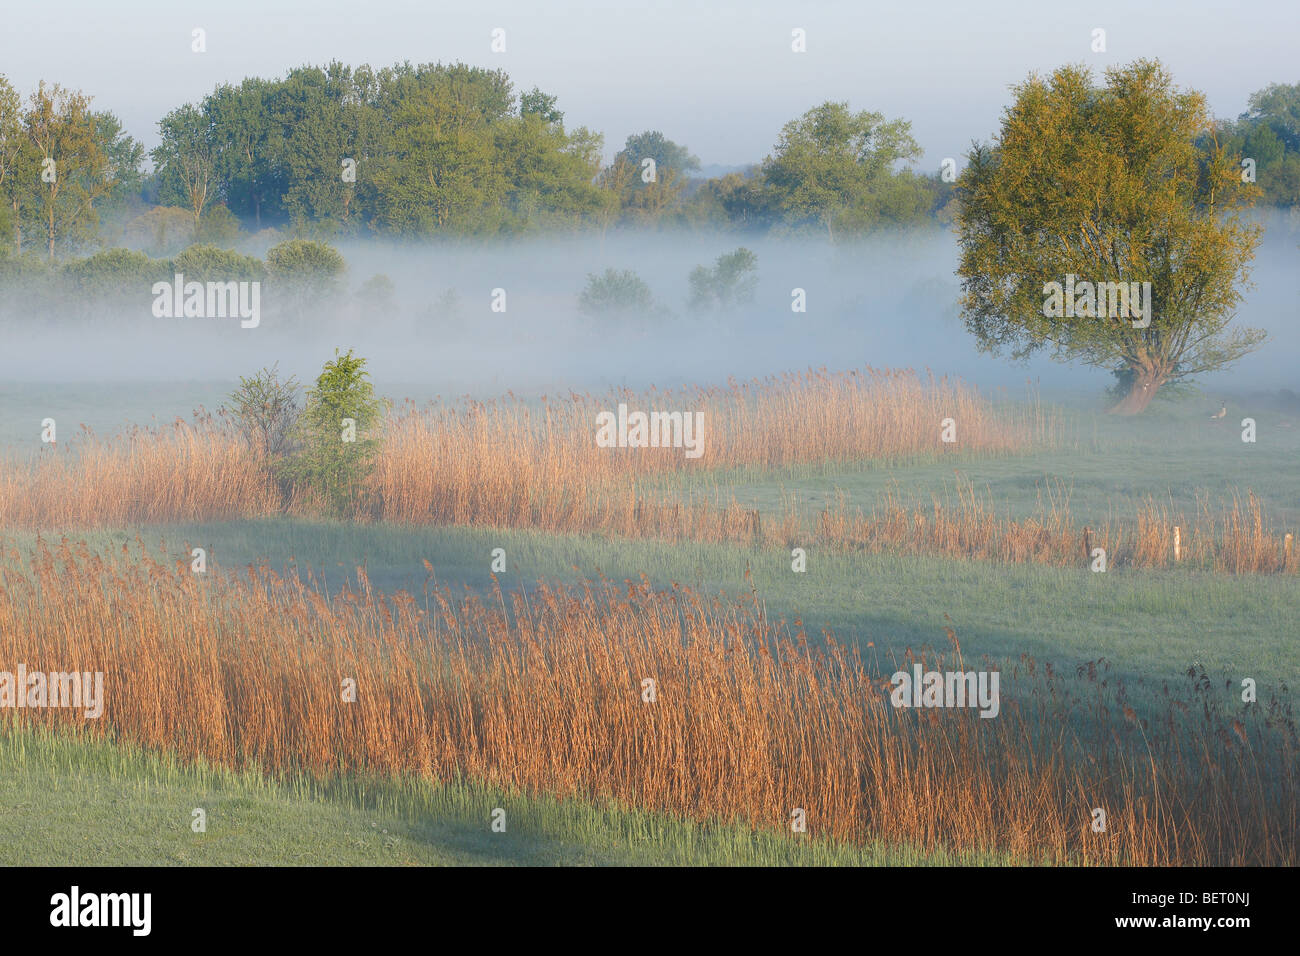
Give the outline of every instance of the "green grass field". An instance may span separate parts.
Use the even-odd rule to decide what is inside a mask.
[[[508,571],[496,576],[503,588],[528,587],[538,580],[574,580],[603,574],[616,580],[646,576],[657,585],[679,582],[707,592],[748,593],[752,584],[773,618],[803,619],[811,635],[829,627],[841,641],[854,641],[886,663],[909,648],[944,644],[945,613],[952,619],[967,653],[1012,660],[1023,654],[1067,665],[1107,657],[1120,675],[1172,680],[1192,666],[1203,666],[1213,677],[1256,676],[1261,685],[1300,685],[1300,653],[1295,646],[1295,623],[1300,617],[1300,588],[1290,576],[1223,575],[1181,570],[1156,571],[1119,568],[1097,575],[1085,568],[1059,568],[1030,564],[1005,565],[943,557],[809,551],[807,573],[792,573],[789,552],[706,543],[629,540],[525,531],[454,527],[415,528],[277,519],[180,526],[157,526],[139,531],[146,544],[181,559],[186,544],[208,548],[212,569],[266,562],[278,570],[312,565],[331,590],[356,583],[355,567],[363,564],[373,586],[388,593],[402,588],[419,597],[428,578],[422,561],[432,563],[438,584],[489,588],[491,549],[505,548]],[[114,550],[132,542],[137,531],[79,534],[97,547]],[[20,544],[32,536],[10,536]]]
[[[779,513],[784,495],[795,495],[807,517],[845,497],[849,504],[868,512],[881,495],[890,491],[928,506],[933,498],[950,502],[958,486],[968,486],[1000,516],[1022,517],[1033,515],[1055,495],[1067,503],[1077,525],[1104,523],[1108,518],[1131,519],[1146,499],[1195,519],[1199,501],[1207,499],[1214,508],[1253,491],[1261,500],[1269,518],[1292,531],[1300,522],[1300,405],[1277,395],[1232,400],[1226,419],[1211,421],[1207,412],[1220,401],[1207,395],[1195,395],[1175,401],[1157,401],[1141,419],[1117,419],[1103,413],[1062,406],[1062,445],[1005,457],[968,457],[957,454],[941,460],[912,463],[860,463],[714,473],[696,479],[688,472],[678,483],[685,487],[720,488],[724,499],[733,494],[741,504],[772,514]],[[1243,442],[1240,422],[1248,416],[1256,420],[1256,442]]]
[[[189,765],[128,746],[52,735],[40,729],[16,729],[7,722],[0,724],[0,865],[269,865],[372,866],[509,865],[699,865],[717,866],[861,865],[1006,865],[1014,861],[986,855],[919,854],[900,847],[846,847],[800,836],[789,838],[727,822],[691,823],[631,808],[501,792],[464,782],[436,786],[420,780],[352,780],[321,784],[307,779],[269,780],[256,773]],[[206,830],[200,833],[192,829],[195,808],[206,812]],[[505,832],[492,831],[493,810],[504,809]]]

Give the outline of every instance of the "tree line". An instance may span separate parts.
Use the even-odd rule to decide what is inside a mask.
[[[92,110],[87,94],[43,83],[25,99],[0,75],[0,236],[0,248],[19,255],[38,250],[50,258],[92,245],[120,244],[165,255],[196,241],[230,245],[241,233],[273,228],[311,237],[370,234],[405,237],[510,235],[551,228],[607,230],[623,226],[703,226],[745,230],[815,231],[834,238],[884,225],[925,221],[945,205],[952,187],[913,168],[921,153],[906,122],[827,102],[786,124],[771,155],[746,171],[706,180],[691,175],[700,165],[688,149],[653,130],[630,136],[609,165],[602,165],[603,137],[585,127],[569,128],[553,97],[536,88],[517,95],[506,73],[459,64],[402,64],[377,70],[334,63],[291,70],[283,79],[245,79],[167,113],[158,123],[160,143],[150,154],[152,170],[145,172],[146,152],[111,112]]]
[[[505,72],[460,64],[403,64],[377,69],[334,63],[293,69],[281,79],[248,78],[167,113],[157,124],[161,143],[148,155],[110,111],[92,109],[88,95],[44,82],[25,99],[0,75],[0,235],[8,254],[40,252],[49,258],[98,245],[124,245],[167,255],[195,242],[232,246],[241,234],[271,228],[298,236],[502,236],[552,228],[606,232],[617,227],[707,227],[740,231],[821,234],[831,241],[883,227],[951,219],[955,211],[952,178],[917,170],[921,152],[906,121],[830,101],[786,123],[769,155],[746,170],[708,179],[698,177],[699,159],[655,129],[630,136],[608,165],[602,165],[603,137],[584,126],[569,128],[555,98],[536,88],[517,94]],[[1238,120],[1218,122],[1200,138],[1203,151],[1222,148],[1252,159],[1263,202],[1287,206],[1300,202],[1300,85],[1273,85],[1255,94]]]

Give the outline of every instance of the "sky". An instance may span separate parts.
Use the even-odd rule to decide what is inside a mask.
[[[697,155],[705,166],[742,166],[767,156],[785,123],[828,98],[911,121],[927,169],[993,135],[1011,85],[1071,61],[1102,69],[1144,56],[1161,58],[1181,85],[1202,90],[1216,115],[1233,118],[1245,110],[1249,94],[1273,82],[1297,83],[1296,39],[1300,36],[1300,2],[1272,0],[1244,5],[1190,0],[1135,3],[999,0],[981,3],[773,2],[530,0],[523,2],[417,2],[413,0],[223,0],[217,4],[168,0],[49,0],[8,4],[0,21],[0,69],[25,95],[42,79],[82,90],[123,119],[130,134],[153,147],[158,118],[182,103],[196,101],[220,83],[282,75],[293,66],[339,59],[350,64],[453,61],[506,70],[519,90],[537,86],[556,96],[570,126],[584,125],[605,134],[607,158],[633,133],[656,128]],[[191,51],[193,29],[206,30],[206,53]],[[793,53],[791,33],[806,30],[806,53]],[[505,30],[505,53],[491,52],[493,29]],[[1093,52],[1093,30],[1105,29],[1106,52]]]

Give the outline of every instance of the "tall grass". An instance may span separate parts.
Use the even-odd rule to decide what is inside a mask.
[[[1003,663],[1001,714],[985,720],[972,710],[899,710],[889,705],[884,678],[893,670],[833,641],[810,641],[801,624],[773,623],[757,599],[710,598],[677,586],[657,591],[646,583],[601,581],[479,598],[429,588],[423,598],[375,593],[359,569],[360,589],[326,598],[307,580],[256,567],[237,577],[157,563],[142,548],[109,559],[66,541],[26,556],[9,550],[0,573],[0,662],[36,670],[104,670],[107,704],[99,724],[65,708],[10,710],[2,718],[111,731],[138,745],[225,765],[328,778],[357,773],[469,779],[562,797],[608,798],[690,819],[731,819],[787,835],[793,809],[805,810],[810,834],[850,843],[888,842],[955,852],[1002,852],[1037,861],[1139,864],[1295,864],[1300,797],[1295,728],[1289,704],[1270,700],[1231,714],[1202,675],[1180,696],[1166,691],[1150,714],[1138,714],[1100,661],[1079,668],[1089,690],[1071,695],[1052,670],[1027,659]],[[998,666],[963,662],[956,633],[947,649],[918,656],[928,668]],[[343,679],[356,680],[357,702],[343,701]],[[1092,832],[1095,807],[1106,812],[1105,832]],[[653,703],[643,699],[646,677],[656,682]]]
[[[526,522],[556,528],[626,503],[636,476],[737,467],[872,459],[886,461],[954,454],[1006,454],[1021,449],[1051,425],[1050,414],[995,406],[963,383],[903,371],[813,371],[718,388],[577,395],[530,404],[512,395],[500,401],[439,402],[421,409],[409,404],[389,420],[368,491],[356,504],[359,514],[396,521]],[[115,441],[83,440],[78,449],[47,449],[32,462],[0,462],[0,526],[51,527],[256,515],[272,509],[273,489],[254,457],[221,422],[208,416],[191,425],[131,433]],[[702,457],[687,458],[682,448],[599,448],[596,443],[596,414],[615,410],[621,401],[634,411],[699,412],[704,417]],[[947,417],[957,422],[957,442],[941,442],[940,423]],[[315,505],[307,494],[293,506],[309,512]]]
[[[249,517],[279,511],[279,495],[254,456],[219,419],[200,415],[193,424],[179,419],[170,426],[133,430],[104,441],[87,432],[74,448],[48,446],[29,460],[0,459],[0,527],[25,528],[119,526],[204,516],[215,519]]]
[[[718,388],[570,396],[562,400],[436,403],[422,409],[408,405],[389,420],[368,481],[353,503],[351,518],[407,524],[453,524],[697,540],[881,550],[1057,564],[1091,561],[1094,547],[1105,548],[1109,565],[1147,567],[1186,566],[1241,573],[1300,572],[1300,548],[1287,548],[1283,533],[1269,527],[1257,497],[1233,498],[1230,507],[1203,500],[1190,518],[1148,500],[1134,521],[1080,527],[1070,516],[1067,491],[1055,486],[1032,518],[1000,517],[995,504],[959,487],[955,501],[919,502],[888,493],[867,513],[841,502],[810,521],[791,498],[774,517],[740,505],[716,484],[693,482],[687,492],[673,479],[688,472],[846,461],[906,461],[927,456],[1009,454],[1060,442],[1060,419],[1039,403],[996,407],[960,383],[904,371],[809,372]],[[309,487],[279,488],[265,463],[243,445],[221,419],[209,416],[150,431],[137,430],[109,441],[85,440],[78,449],[47,449],[28,462],[0,461],[0,527],[50,529],[247,518],[283,513],[320,516],[326,505]],[[634,410],[698,411],[704,415],[704,456],[690,460],[681,448],[601,449],[595,442],[597,412],[615,409],[621,401]],[[957,443],[942,442],[940,424],[946,417],[955,420]],[[1176,527],[1181,537],[1177,557],[1172,544]]]
[[[637,494],[637,478],[743,467],[763,468],[804,463],[907,460],[955,454],[1008,454],[1024,449],[1059,426],[1048,412],[995,407],[971,388],[945,378],[869,368],[861,372],[831,373],[823,369],[718,388],[690,388],[637,394],[617,390],[603,396],[576,393],[535,406],[515,399],[485,403],[440,404],[421,409],[408,405],[391,422],[362,511],[382,520],[538,527],[551,530],[608,530],[634,533],[632,527],[648,522],[659,528],[670,520],[659,508],[671,509],[674,521],[707,526],[720,523],[706,507]],[[610,449],[595,446],[596,416],[622,403],[631,410],[696,412],[703,416],[703,455],[693,460],[680,448]],[[958,422],[958,442],[943,443],[940,425],[946,417]]]
[[[1106,567],[1170,568],[1175,566],[1232,573],[1300,573],[1300,551],[1288,542],[1287,535],[1269,526],[1258,497],[1249,491],[1244,499],[1238,494],[1216,503],[1201,495],[1195,516],[1174,512],[1149,497],[1140,504],[1135,521],[1108,520],[1096,526],[1080,525],[1071,516],[1068,490],[1061,481],[1049,485],[1034,515],[1018,519],[999,515],[993,501],[978,495],[971,483],[958,483],[954,498],[923,503],[896,490],[887,491],[869,512],[850,508],[843,498],[820,513],[814,530],[806,539],[831,549],[943,555],[1017,563],[1093,566],[1098,547],[1105,552]],[[796,536],[807,532],[789,518],[772,537],[790,547],[800,542],[789,530],[797,526]],[[798,509],[789,502],[786,514],[794,514]]]

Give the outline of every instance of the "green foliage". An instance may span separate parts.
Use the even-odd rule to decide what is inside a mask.
[[[609,220],[621,217],[643,225],[657,223],[679,208],[684,197],[688,172],[699,168],[699,160],[684,147],[668,139],[656,130],[629,136],[609,167],[602,171],[600,183],[607,194],[602,204]],[[654,179],[647,182],[644,177],[649,172],[642,164],[648,159],[654,160]]]
[[[126,223],[122,239],[129,247],[142,249],[154,256],[165,256],[174,254],[195,241],[195,227],[192,212],[178,207],[155,206]]]
[[[284,77],[223,84],[197,102],[181,105],[160,119],[154,171],[144,183],[139,172],[143,151],[111,113],[88,113],[80,95],[45,93],[54,121],[46,125],[65,137],[57,152],[76,156],[75,186],[56,196],[42,196],[24,112],[0,85],[0,194],[6,201],[19,183],[28,194],[18,209],[0,202],[0,233],[34,243],[47,239],[46,199],[58,205],[52,248],[73,249],[95,237],[101,211],[112,211],[117,229],[142,197],[169,210],[137,216],[124,228],[126,245],[167,256],[194,242],[230,247],[240,239],[235,220],[250,234],[270,228],[307,240],[374,233],[413,237],[514,235],[539,230],[607,229],[619,223],[661,227],[825,229],[829,236],[919,219],[936,206],[926,181],[880,169],[913,147],[902,122],[885,123],[875,114],[848,114],[841,104],[827,104],[792,125],[761,176],[724,177],[708,184],[690,179],[700,160],[657,129],[630,135],[609,166],[602,170],[603,136],[584,127],[567,129],[556,97],[536,87],[516,95],[506,73],[461,64],[401,64],[380,69],[335,63],[291,69]],[[654,180],[641,179],[645,158],[656,161]],[[11,142],[22,146],[14,156],[6,156]],[[189,226],[175,221],[183,208]],[[70,147],[89,138],[92,148]]]
[[[411,109],[401,115],[401,127],[394,132],[387,157],[379,162],[373,175],[376,186],[375,222],[380,228],[405,236],[431,236],[445,233],[490,234],[500,230],[507,181],[499,164],[494,162],[495,150],[491,135],[480,124],[471,106],[453,102],[436,112]]]
[[[74,251],[91,243],[100,224],[99,209],[104,203],[111,203],[124,160],[129,164],[130,144],[121,139],[120,124],[110,115],[91,112],[86,94],[41,82],[19,119],[24,135],[8,163],[13,177],[5,176],[11,201],[17,201],[23,241],[42,245],[51,263],[58,252]],[[43,174],[48,164],[54,175],[46,178]]]
[[[356,232],[364,223],[364,214],[371,204],[370,176],[373,160],[381,151],[385,120],[371,101],[377,91],[375,75],[365,66],[353,69],[335,60],[325,68],[305,67],[291,71],[285,80],[272,87],[266,100],[273,133],[284,132],[284,139],[268,152],[268,163],[285,179],[281,203],[297,234],[324,236]]]
[[[781,216],[775,194],[766,189],[756,167],[751,167],[746,173],[734,172],[705,181],[693,195],[688,216],[691,220],[709,224],[722,224],[742,231],[759,231],[768,229]]]
[[[602,168],[603,137],[584,127],[567,129],[556,97],[535,87],[517,95],[506,73],[457,63],[400,64],[379,69],[336,62],[292,69],[284,77],[223,84],[197,102],[181,105],[160,119],[154,173],[141,180],[142,149],[113,113],[91,111],[84,95],[43,85],[26,105],[0,76],[0,247],[39,244],[48,254],[76,254],[125,230],[121,242],[156,256],[170,255],[194,242],[232,248],[241,230],[326,240],[370,233],[413,237],[517,235],[531,231],[638,226],[824,234],[831,242],[893,226],[953,221],[960,206],[951,185],[908,168],[920,154],[907,121],[851,110],[846,102],[825,102],[784,125],[772,154],[759,167],[705,181],[690,178],[700,161],[684,146],[651,129],[629,136],[611,164]],[[1254,94],[1239,120],[1197,130],[1205,169],[1227,154],[1255,160],[1261,202],[1300,206],[1300,85],[1274,84]],[[40,183],[40,160],[62,155],[57,188]],[[643,181],[641,162],[655,160],[655,180]],[[163,206],[137,216],[140,200]]]
[[[53,282],[60,274],[58,265],[49,262],[44,255],[33,248],[28,248],[20,255],[15,255],[11,249],[5,257],[0,257],[0,277],[9,283],[27,285]]]
[[[17,178],[21,166],[27,138],[23,125],[23,116],[21,99],[17,91],[4,75],[0,73],[0,247],[18,256],[17,241],[19,218],[12,209],[12,203],[22,195]]]
[[[775,153],[765,159],[761,170],[764,185],[787,230],[823,229],[833,243],[837,232],[863,232],[878,225],[914,221],[928,211],[929,203],[912,175],[894,172],[896,164],[917,159],[921,149],[911,135],[909,122],[901,120],[886,121],[880,112],[851,112],[846,102],[826,102],[784,126]]]
[[[1174,89],[1171,77],[1157,62],[1141,61],[1107,71],[1105,87],[1094,88],[1090,72],[1081,66],[1063,67],[1047,80],[1034,77],[1017,88],[995,146],[976,146],[958,183],[963,307],[966,325],[985,352],[1009,350],[1017,360],[1046,348],[1058,359],[1133,371],[1132,392],[1116,411],[1140,412],[1163,384],[1224,367],[1259,345],[1264,333],[1248,329],[1229,329],[1260,231],[1242,222],[1237,211],[1253,202],[1256,188],[1240,181],[1238,158],[1220,149],[1208,155],[1196,148],[1197,137],[1210,123],[1203,95]],[[1143,329],[1123,315],[1062,317],[1044,307],[1045,283],[1064,283],[1067,274],[1092,283],[1151,282],[1151,323]]]
[[[241,232],[239,221],[224,204],[218,203],[207,207],[200,219],[195,235],[195,242],[229,248],[236,244],[240,238]]]
[[[255,258],[230,250],[211,245],[193,245],[176,255],[172,261],[176,272],[183,274],[187,281],[233,281],[260,280],[264,274],[263,264]]]
[[[270,278],[291,284],[324,288],[332,287],[346,269],[344,257],[330,245],[316,240],[293,239],[277,244],[266,253],[266,271]]]
[[[554,223],[573,225],[598,204],[592,180],[598,167],[599,138],[583,129],[567,133],[555,99],[535,88],[516,99],[505,73],[459,64],[404,64],[378,70],[332,62],[326,67],[302,67],[277,80],[246,80],[238,86],[222,86],[193,108],[202,114],[212,162],[214,195],[225,197],[232,213],[258,231],[268,224],[291,225],[296,235],[316,237],[367,230],[419,237],[448,233],[490,235]],[[180,183],[192,180],[181,154],[173,152],[162,171]],[[343,159],[353,160],[355,177],[341,176]],[[188,155],[202,157],[209,154],[195,146]]]
[[[263,460],[273,464],[289,451],[294,428],[301,413],[301,407],[297,397],[299,386],[295,378],[280,379],[277,363],[271,367],[262,369],[248,377],[240,376],[240,387],[229,395],[229,409],[238,430],[250,448]]]
[[[495,151],[506,172],[503,206],[507,216],[501,228],[511,233],[518,233],[537,228],[576,227],[600,206],[600,193],[592,181],[598,172],[602,138],[583,127],[569,133],[557,122],[546,120],[540,113],[526,113],[518,119],[498,125],[494,132]]]
[[[171,263],[165,259],[154,259],[142,252],[114,248],[98,252],[88,258],[68,261],[61,268],[61,273],[85,294],[145,293],[155,281],[170,280],[172,276]]]
[[[683,176],[699,168],[699,159],[691,154],[687,148],[668,139],[657,129],[628,136],[623,149],[615,156],[615,162],[622,160],[628,162],[639,171],[644,158],[653,158],[659,173],[672,170]]]
[[[648,315],[658,311],[650,287],[633,271],[607,268],[602,275],[588,274],[586,285],[579,296],[578,308],[584,315],[623,318]]]
[[[520,98],[520,112],[522,116],[536,115],[548,124],[558,124],[563,122],[564,113],[556,108],[557,97],[543,93],[539,88],[535,87],[530,91],[522,94]]]
[[[752,302],[757,282],[756,267],[758,257],[751,251],[743,247],[719,257],[712,268],[698,266],[689,274],[690,307],[697,310],[726,309]]]
[[[345,517],[356,502],[356,496],[372,467],[372,457],[379,444],[378,432],[387,406],[384,401],[376,398],[364,358],[354,356],[351,349],[341,355],[336,348],[335,359],[326,363],[313,388],[307,391],[305,408],[297,420],[295,435],[300,450],[282,466],[279,473],[290,480],[302,483],[319,493],[336,514]]]
[[[1255,179],[1260,188],[1260,201],[1271,206],[1300,206],[1300,85],[1272,84],[1250,96],[1248,109],[1234,122],[1221,123],[1212,131],[1201,136],[1199,145],[1208,162],[1216,150],[1254,160]]]
[[[117,215],[139,199],[143,183],[141,168],[145,154],[144,146],[126,134],[120,119],[112,112],[102,111],[92,114],[96,140],[107,161],[107,171],[111,184],[105,195],[97,204],[100,213]]]
[[[187,104],[167,114],[158,124],[161,142],[151,153],[158,171],[160,200],[170,205],[182,206],[190,211],[197,229],[204,210],[217,189],[215,170],[216,150],[211,123],[199,108]]]
[[[219,194],[223,196],[234,214],[250,223],[253,232],[285,219],[283,198],[288,187],[285,171],[279,159],[284,150],[284,128],[276,125],[271,109],[276,83],[251,77],[237,86],[223,85],[203,100],[200,109],[210,125],[214,152],[213,168]]]

